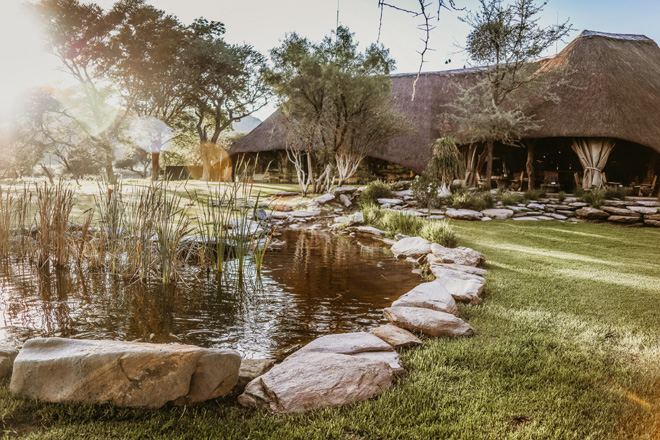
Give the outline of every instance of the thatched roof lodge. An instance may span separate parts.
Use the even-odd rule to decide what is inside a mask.
[[[657,154],[660,150],[660,49],[654,41],[642,35],[626,35],[584,31],[557,55],[534,63],[535,75],[549,75],[556,86],[554,91],[560,99],[556,102],[548,101],[532,103],[526,112],[542,120],[540,128],[527,136],[537,140],[537,158],[547,159],[555,153],[565,153],[563,161],[550,160],[543,169],[582,171],[577,155],[571,152],[570,145],[574,139],[610,138],[616,145],[606,170],[609,176],[613,162],[626,162],[623,168],[636,168],[629,163],[632,155],[638,159],[637,168],[647,166],[646,174],[654,174]],[[413,131],[403,136],[397,137],[376,150],[370,156],[400,165],[418,173],[424,170],[430,156],[432,140],[445,135],[440,130],[439,115],[448,110],[458,91],[457,84],[465,85],[475,82],[480,73],[479,68],[423,73],[417,85],[415,100],[411,100],[412,84],[416,74],[392,74],[393,104],[410,120]],[[230,155],[285,149],[282,114],[277,111],[231,148]],[[501,147],[500,156],[507,157],[504,172],[525,170],[523,153],[507,152]],[[637,171],[643,180],[645,170]]]

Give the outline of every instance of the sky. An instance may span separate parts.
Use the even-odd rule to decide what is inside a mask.
[[[377,0],[254,0],[247,1],[226,0],[147,0],[150,4],[177,16],[186,24],[200,16],[226,24],[226,40],[232,43],[248,43],[264,54],[279,45],[286,34],[294,31],[316,42],[336,28],[338,7],[340,24],[348,26],[363,47],[378,39],[380,13]],[[0,71],[0,120],[12,111],[8,104],[21,90],[29,86],[63,80],[63,73],[56,72],[57,64],[53,57],[44,53],[39,41],[38,29],[20,9],[21,0],[0,0],[0,60],[5,60]],[[545,54],[552,55],[585,29],[616,33],[643,34],[660,42],[660,0],[549,0],[540,19],[543,25],[569,20],[576,30],[567,40]],[[386,9],[383,14],[380,41],[386,46],[397,63],[396,73],[416,72],[419,68],[422,33],[417,29],[418,20],[402,12]],[[433,51],[428,54],[422,71],[435,71],[462,68],[467,64],[460,49],[469,31],[468,27],[458,19],[467,12],[442,10],[431,34],[430,47]],[[456,0],[457,6],[473,10],[478,4],[477,0]],[[413,9],[418,0],[389,0],[394,4]],[[273,103],[255,115],[264,120],[275,108]],[[114,0],[96,0],[104,8],[110,8]]]

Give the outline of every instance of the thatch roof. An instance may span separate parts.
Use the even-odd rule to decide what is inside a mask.
[[[645,145],[660,152],[660,49],[654,41],[644,36],[612,34],[584,31],[556,56],[538,63],[537,75],[552,75],[556,84],[563,84],[553,91],[561,98],[557,104],[549,101],[531,104],[527,112],[542,120],[540,129],[528,137],[613,137]],[[417,85],[415,99],[411,102],[412,86],[416,74],[404,74],[392,75],[392,102],[411,122],[412,132],[393,139],[369,155],[408,167],[417,172],[423,171],[429,159],[433,140],[443,135],[439,130],[439,115],[449,109],[448,105],[456,98],[458,84],[465,86],[476,82],[481,68],[422,73]],[[277,111],[231,148],[230,155],[285,148],[283,115]]]

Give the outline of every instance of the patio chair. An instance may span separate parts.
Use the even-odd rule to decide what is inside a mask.
[[[639,185],[639,191],[638,195],[641,196],[651,196],[654,192],[657,181],[657,175],[654,175],[652,181],[648,182],[644,182]]]
[[[524,178],[525,173],[524,171],[519,173],[514,173],[513,177],[509,185],[509,190],[516,191],[520,191],[523,187],[523,182],[528,180]]]
[[[558,171],[544,171],[543,174],[544,175],[543,182],[540,187],[545,190],[552,189],[559,189],[560,185],[558,179]]]

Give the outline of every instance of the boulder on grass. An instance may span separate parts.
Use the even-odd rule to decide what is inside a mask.
[[[450,218],[454,219],[469,220],[479,220],[485,215],[480,212],[472,210],[464,209],[455,209],[451,208],[446,210],[445,215]]]
[[[481,213],[485,216],[496,219],[504,220],[514,216],[514,211],[509,209],[496,208],[494,209],[490,209],[482,210]]]
[[[177,404],[192,404],[226,395],[236,385],[241,361],[238,353],[233,350],[207,349],[188,345],[172,345],[111,341],[76,340],[61,338],[38,338],[27,341],[15,360],[10,387],[11,392],[22,397],[39,399],[51,402],[111,403],[117,406],[158,408],[169,402]]]
[[[451,336],[471,336],[474,332],[473,328],[463,320],[451,314],[429,309],[414,307],[389,307],[384,310],[384,315],[386,319],[396,326],[412,331],[419,331],[430,336],[436,337]]]
[[[457,302],[467,302],[474,305],[480,305],[483,301],[481,297],[484,287],[484,282],[477,279],[463,279],[451,276],[450,274],[445,274],[445,276],[437,278],[435,282],[440,283],[452,296]],[[436,274],[436,272],[432,266],[433,273]],[[474,275],[462,274],[475,277]]]
[[[417,286],[392,303],[392,307],[417,307],[426,308],[456,315],[458,311],[455,300],[442,284],[435,281],[424,283]]]
[[[411,257],[415,258],[428,254],[431,250],[431,243],[427,240],[421,237],[407,237],[409,238],[404,238],[398,241],[392,246],[391,251],[396,255],[394,256]]]
[[[383,392],[391,386],[393,378],[393,372],[387,362],[381,360],[340,354],[318,353],[308,353],[303,356],[288,360],[274,367],[270,371],[247,384],[245,391],[238,399],[240,404],[247,407],[262,408],[275,413],[299,413],[324,408],[346,405],[371,398]]]
[[[460,265],[477,267],[481,266],[485,263],[486,259],[482,253],[466,247],[447,248],[436,243],[433,243],[430,247],[431,252],[437,257],[440,258],[442,263],[456,264]]]
[[[380,338],[370,333],[364,332],[335,334],[323,336],[312,341],[285,359],[284,364],[299,357],[312,353],[328,353],[352,355],[361,355],[365,353],[390,353],[380,359],[386,359],[392,369],[399,373],[404,371],[398,354],[394,352],[393,347]]]
[[[599,220],[606,219],[610,214],[602,210],[590,207],[587,206],[576,210],[577,216],[582,218],[595,220]]]
[[[248,383],[269,371],[274,366],[274,362],[270,359],[245,359],[241,361],[237,386],[238,390],[243,390]]]
[[[9,346],[0,346],[0,380],[6,380],[11,378],[13,367],[14,361],[17,356],[19,352],[16,348]]]
[[[391,324],[384,324],[372,330],[371,333],[377,336],[395,348],[400,348],[419,345],[423,342],[419,338],[407,330],[401,328]]]

